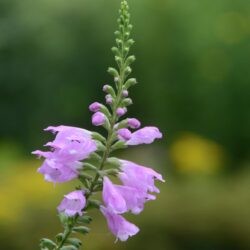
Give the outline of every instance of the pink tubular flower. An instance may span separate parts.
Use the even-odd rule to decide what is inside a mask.
[[[154,127],[145,127],[143,128],[138,130],[133,133],[132,134],[130,140],[127,141],[126,144],[129,145],[149,144],[153,142],[155,139],[159,139],[162,138],[162,134],[159,130],[158,128]]]
[[[147,193],[148,192],[154,192],[159,193],[159,189],[154,185],[154,179],[164,182],[164,181],[161,175],[152,169],[147,167],[141,166],[132,162],[123,160],[120,160],[122,173],[119,174],[119,177],[123,184],[127,186],[135,188],[141,192]],[[155,197],[151,195],[146,195],[145,198],[148,199],[155,199]]]
[[[125,108],[118,108],[116,111],[116,113],[119,117],[124,115],[127,111],[128,110],[124,107]]]
[[[109,179],[108,177],[104,177],[103,184],[103,192],[102,194],[105,205],[113,211],[113,212],[118,213],[123,213],[127,211],[126,203],[124,199],[119,193],[116,189],[114,185]]]
[[[117,132],[118,138],[123,141],[127,141],[131,138],[131,134],[130,130],[129,130],[125,128],[121,128],[123,129],[119,129]]]
[[[104,203],[108,209],[112,211],[117,214],[121,214],[129,211],[129,209],[132,213],[136,214],[140,213],[143,209],[144,208],[144,204],[147,200],[145,196],[145,193],[138,190],[132,187],[126,186],[116,185],[111,182],[108,177],[104,177],[103,188],[103,192],[102,194]]]
[[[85,159],[98,148],[95,142],[91,137],[91,132],[83,129],[79,128],[64,126],[59,126],[57,127],[49,127],[44,130],[48,131],[57,132],[57,134],[54,141],[47,143],[46,146],[50,146],[54,149],[51,151],[45,152],[37,150],[32,153],[46,159],[43,164],[38,170],[38,172],[43,174],[46,181],[57,183],[58,182],[64,182],[72,180],[78,176],[78,170],[82,167],[82,163],[80,161]]]
[[[44,175],[44,179],[49,182],[58,183],[66,182],[71,180],[77,178],[79,167],[80,169],[82,165],[81,163],[77,161],[68,163],[63,163],[59,162],[55,159],[51,158],[53,159],[46,159],[42,165],[38,170],[38,172]]]
[[[100,211],[101,209],[102,214],[106,217],[109,229],[116,237],[118,239],[121,241],[126,241],[129,237],[134,235],[138,233],[139,232],[139,228],[133,224],[124,219],[121,215],[116,214],[109,209],[102,206],[101,205]]]
[[[127,121],[129,127],[133,129],[136,129],[140,127],[141,125],[140,121],[138,119],[134,118],[128,118]]]
[[[91,112],[95,112],[100,111],[100,109],[102,106],[102,104],[98,102],[96,102],[92,103],[90,106],[89,104],[89,109]]]
[[[74,191],[64,196],[65,197],[57,208],[59,212],[64,212],[65,214],[66,215],[70,217],[73,216],[78,215],[76,214],[82,215],[82,209],[85,207],[86,203],[86,199],[83,193],[83,191],[77,190],[78,191]]]
[[[95,126],[100,126],[104,124],[106,120],[106,116],[102,113],[101,112],[97,112],[93,114],[92,119],[92,124]]]

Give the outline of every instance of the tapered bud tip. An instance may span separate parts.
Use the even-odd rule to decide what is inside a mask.
[[[98,102],[96,102],[92,103],[90,106],[89,104],[89,109],[91,112],[95,112],[99,111],[102,105],[102,104]]]
[[[106,118],[104,114],[100,112],[95,112],[97,113],[93,114],[92,119],[92,124],[95,126],[100,126],[104,124],[106,120]]]
[[[128,110],[124,107],[125,108],[118,108],[116,111],[116,113],[119,117],[124,115],[127,111]]]
[[[140,127],[141,125],[140,121],[138,119],[134,118],[128,118],[128,126],[131,128],[136,129]]]
[[[119,81],[119,77],[115,77],[114,80],[114,82],[118,83]]]
[[[122,93],[123,98],[124,97],[128,97],[129,92],[127,91],[129,90],[123,90]]]
[[[107,92],[110,86],[106,84],[103,86],[103,91],[106,92]]]
[[[107,104],[111,105],[113,103],[113,99],[111,95],[107,95],[105,96],[106,102]]]

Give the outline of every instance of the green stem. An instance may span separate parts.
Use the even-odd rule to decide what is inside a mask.
[[[110,122],[110,128],[108,132],[106,143],[106,150],[103,152],[99,167],[99,170],[102,170],[104,168],[106,161],[110,154],[113,141],[113,135],[115,132],[115,125],[119,118],[116,113],[116,111],[119,106],[122,99],[122,89],[126,79],[125,72],[126,66],[127,66],[125,62],[126,62],[127,54],[129,54],[124,51],[126,41],[125,36],[126,29],[128,24],[127,24],[123,26],[121,40],[122,38],[122,46],[118,49],[120,49],[121,59],[121,63],[119,66],[119,81],[117,85],[117,93],[115,101],[114,99],[114,104],[112,108],[112,115],[109,122]],[[63,236],[63,237],[60,243],[55,249],[56,250],[60,250],[64,245],[71,234],[73,229],[77,222],[78,216],[79,215],[76,215],[74,220],[71,224],[66,226]],[[100,174],[97,172],[91,184],[87,194],[86,195],[85,194],[87,205],[90,198],[93,194],[95,192],[95,188],[97,184],[98,179],[100,178]],[[123,9],[123,6],[121,9],[121,16],[124,17],[127,12],[127,9]],[[127,2],[124,0],[122,0],[122,5]],[[85,209],[83,210],[86,210],[86,206]]]

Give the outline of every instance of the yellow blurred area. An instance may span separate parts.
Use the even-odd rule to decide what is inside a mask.
[[[185,173],[199,173],[210,174],[218,172],[224,165],[226,156],[222,146],[213,141],[206,138],[193,133],[186,132],[179,135],[171,146],[169,152],[171,160],[178,171]]]
[[[66,186],[57,185],[56,190],[53,185],[53,184],[45,182],[43,179],[43,176],[36,172],[36,167],[38,167],[39,161],[27,160],[25,161],[13,162],[9,169],[2,174],[1,179],[4,180],[0,182],[0,199],[1,203],[0,210],[0,219],[2,222],[5,221],[9,223],[16,223],[20,220],[30,207],[34,208],[39,207],[39,209],[50,209],[53,204],[55,207],[55,203],[57,197],[58,199],[60,194],[61,196]]]
[[[234,11],[230,11],[232,12],[227,12],[219,16],[216,29],[216,33],[219,39],[225,43],[230,44],[235,44],[240,42],[244,39],[246,39],[250,32],[250,28],[249,23],[250,21],[249,16],[245,15],[242,13]]]

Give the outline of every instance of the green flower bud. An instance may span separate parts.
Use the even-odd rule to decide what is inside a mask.
[[[136,59],[134,55],[129,56],[126,60],[126,64],[129,65],[135,61]]]
[[[73,227],[73,232],[78,232],[79,233],[86,234],[90,232],[90,229],[87,227],[83,226],[79,226],[77,227]]]
[[[129,79],[128,79],[124,85],[124,89],[127,89],[136,84],[137,84],[137,82],[135,78],[131,78]]]
[[[127,106],[134,104],[133,103],[131,98],[126,98],[122,101],[122,105]]]
[[[118,72],[115,68],[109,67],[108,69],[108,73],[115,77],[119,77],[119,73]]]

